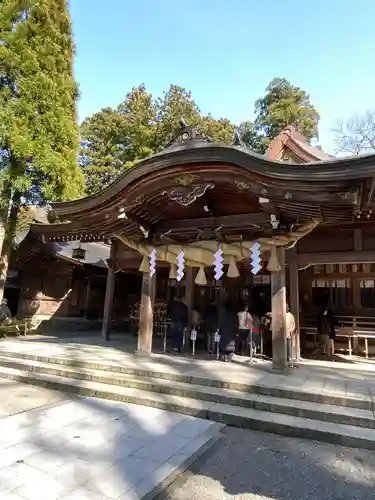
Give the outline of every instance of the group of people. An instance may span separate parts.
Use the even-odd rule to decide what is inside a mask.
[[[200,315],[196,314],[192,321],[192,326],[204,332],[206,348],[209,354],[214,354],[216,334],[219,334],[219,360],[230,363],[234,354],[244,355],[247,351],[251,356],[259,350],[261,343],[261,337],[264,327],[257,312],[249,309],[245,303],[239,311],[233,301],[227,300],[223,306],[218,308],[214,303],[207,304]],[[169,309],[169,314],[172,324],[174,343],[174,351],[181,352],[183,346],[184,332],[189,324],[189,310],[182,298],[177,296],[173,301]],[[293,367],[292,352],[292,337],[295,332],[295,320],[288,308],[286,319],[286,344],[288,364]]]

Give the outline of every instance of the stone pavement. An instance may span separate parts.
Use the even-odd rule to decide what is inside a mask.
[[[123,366],[145,371],[150,370],[161,374],[191,376],[234,383],[263,385],[268,387],[302,391],[365,399],[375,402],[375,363],[362,361],[355,359],[344,362],[335,362],[308,360],[299,363],[299,367],[286,375],[275,373],[270,362],[260,361],[254,364],[250,364],[247,358],[236,357],[236,363],[225,364],[213,359],[203,359],[197,356],[180,356],[168,354],[154,354],[149,358],[138,357],[133,355],[134,344],[129,344],[126,339],[116,339],[106,343],[94,335],[74,339],[27,337],[0,341],[0,353],[9,351],[36,355],[61,357],[79,361]]]
[[[301,439],[292,439],[255,431],[226,427],[223,432],[224,436],[184,474],[165,493],[154,500],[373,500],[375,496],[375,455],[372,451],[353,449]]]
[[[8,379],[0,379],[0,392],[1,396],[0,413],[0,418],[34,409],[38,407],[40,408],[66,399],[66,394],[56,391],[19,383]]]
[[[0,418],[0,498],[6,500],[128,500],[139,499],[163,480],[183,467],[189,459],[218,433],[218,424],[188,416],[136,405],[87,398],[71,397],[41,388],[36,388],[7,381],[0,381],[1,401],[7,392],[8,405],[16,414]],[[29,402],[26,408],[22,401],[27,393]],[[38,407],[30,410],[33,400]]]

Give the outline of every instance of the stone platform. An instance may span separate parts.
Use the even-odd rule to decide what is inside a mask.
[[[198,352],[196,356],[188,355],[163,354],[159,351],[148,358],[135,356],[136,338],[116,336],[110,342],[106,342],[96,335],[72,338],[31,336],[0,341],[0,353],[14,353],[72,359],[78,362],[101,363],[155,372],[172,376],[199,378],[226,383],[234,388],[235,384],[248,385],[262,385],[268,387],[316,394],[333,395],[344,398],[349,397],[375,401],[375,363],[359,358],[343,358],[339,361],[333,361],[302,360],[297,367],[287,374],[274,373],[271,361],[254,360],[254,364],[247,358],[235,356],[235,363],[223,363],[216,360],[215,356],[209,357]]]
[[[375,450],[375,365],[370,362],[360,362],[356,359],[333,362],[315,361],[301,361],[298,367],[286,374],[273,371],[271,361],[256,360],[252,364],[248,358],[235,357],[235,363],[223,363],[205,355],[185,356],[156,353],[149,357],[134,356],[135,338],[115,338],[109,344],[92,336],[76,338],[32,338],[8,340],[0,342],[0,377],[40,386],[58,389],[69,393],[149,406],[215,421],[223,424],[272,432],[293,437],[302,437]]]

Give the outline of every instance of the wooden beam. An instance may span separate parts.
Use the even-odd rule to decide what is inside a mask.
[[[278,260],[281,266],[281,271],[271,273],[271,295],[272,321],[271,325],[272,333],[273,369],[281,371],[287,371],[287,365],[286,332],[286,298],[285,275],[285,251],[283,247],[278,247],[276,250]]]
[[[135,215],[126,212],[126,210],[122,212],[118,211],[117,216],[117,218],[123,219],[133,223],[139,227],[142,226],[146,231],[150,231],[151,227],[150,224],[139,217]],[[125,216],[121,218],[121,214],[125,214]]]
[[[142,356],[150,356],[152,351],[153,329],[153,321],[154,305],[156,285],[156,273],[151,277],[149,273],[143,273],[139,321],[138,344],[136,354]]]
[[[360,251],[358,252],[339,252],[317,253],[304,253],[298,254],[298,268],[302,269],[310,265],[324,264],[335,263],[355,264],[362,263],[375,263],[375,251]]]
[[[280,211],[273,201],[272,201],[267,197],[260,197],[259,199],[259,203],[263,210],[269,214],[269,215],[274,214],[275,214],[278,220],[280,220]]]
[[[271,222],[269,215],[265,212],[261,212],[257,213],[245,214],[214,217],[208,217],[180,220],[168,221],[157,224],[153,232],[155,235],[159,235],[168,231],[176,231],[180,232],[199,229],[201,230],[207,228],[215,229],[221,226],[224,228],[245,228]]]
[[[117,259],[120,260],[136,260],[141,258],[141,257],[140,253],[134,250],[129,249],[121,242],[118,249],[117,255]]]

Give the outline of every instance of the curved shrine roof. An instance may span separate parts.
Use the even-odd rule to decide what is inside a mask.
[[[254,214],[252,226],[264,224],[264,214],[279,212],[290,223],[297,223],[313,218],[319,218],[323,223],[334,224],[352,221],[371,206],[375,174],[375,155],[370,155],[310,162],[304,165],[276,161],[257,154],[240,145],[227,146],[212,143],[209,139],[199,136],[187,126],[165,150],[144,160],[125,172],[110,185],[94,195],[75,201],[51,204],[51,210],[60,222],[53,224],[33,224],[32,230],[50,240],[73,239],[104,240],[119,231],[135,236],[142,237],[159,224],[168,227],[168,222],[213,217],[224,221],[226,216],[237,217],[239,227],[244,225],[240,216],[244,214]]]

